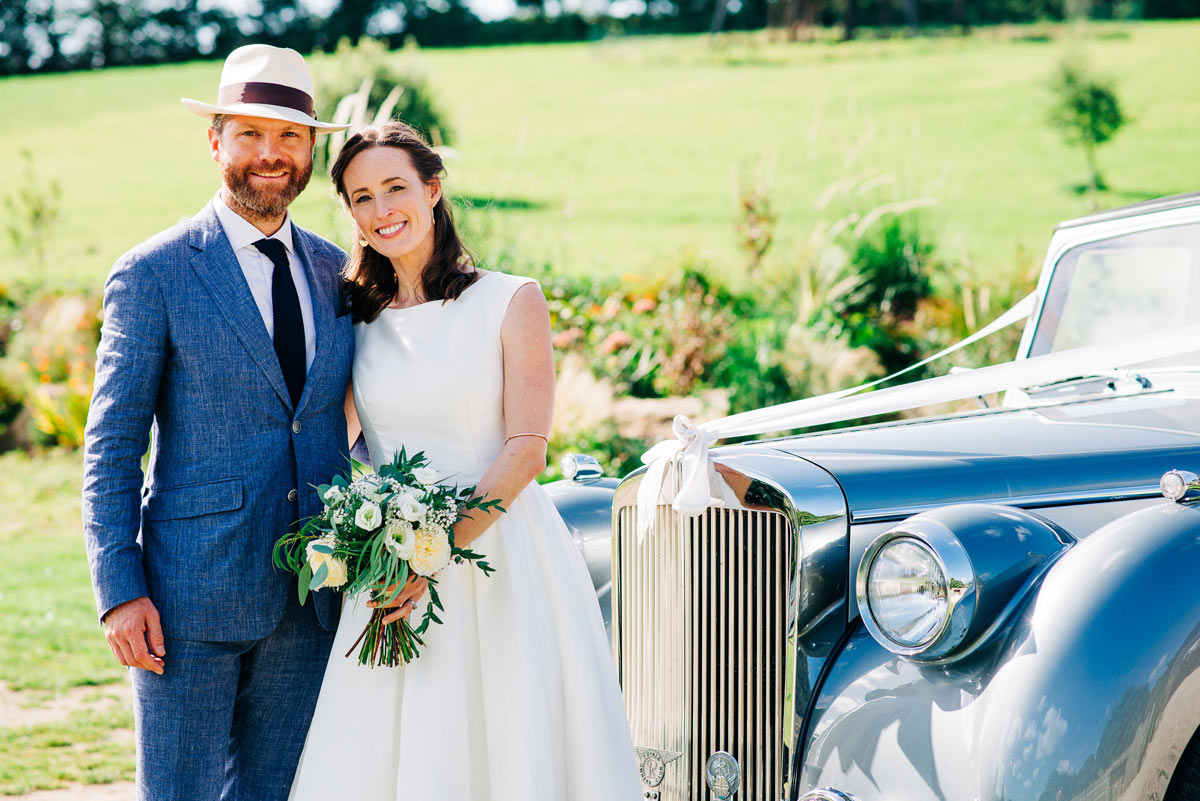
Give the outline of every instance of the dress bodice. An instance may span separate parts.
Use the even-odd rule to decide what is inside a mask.
[[[353,396],[373,465],[389,461],[402,446],[410,455],[422,450],[442,476],[461,485],[476,483],[503,448],[505,433],[503,410],[503,373],[501,327],[515,290],[534,279],[493,272],[485,272],[455,300],[444,302],[439,300],[399,309],[384,309],[374,321],[355,325],[356,348],[353,369]]]

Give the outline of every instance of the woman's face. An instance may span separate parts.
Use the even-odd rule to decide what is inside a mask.
[[[429,184],[423,183],[406,150],[395,147],[376,146],[359,153],[348,163],[343,175],[343,182],[351,214],[362,236],[373,249],[394,261],[411,262],[414,268],[422,269],[433,253],[433,209],[441,196],[441,183],[436,178]]]

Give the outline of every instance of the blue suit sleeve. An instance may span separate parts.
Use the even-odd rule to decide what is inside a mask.
[[[167,351],[167,322],[164,300],[154,272],[143,262],[126,256],[115,265],[105,285],[103,323],[97,357],[94,389],[85,432],[82,520],[92,580],[101,620],[115,606],[149,594],[138,537],[141,525],[142,456],[146,452]]]

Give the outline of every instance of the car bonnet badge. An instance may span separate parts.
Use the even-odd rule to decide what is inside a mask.
[[[722,751],[717,751],[710,756],[706,764],[706,780],[709,788],[718,801],[727,801],[737,793],[740,785],[740,768],[735,758],[729,753]]]
[[[640,774],[643,783],[652,788],[658,787],[662,782],[665,776],[665,770],[667,765],[683,755],[677,752],[641,747],[634,747],[638,761]]]

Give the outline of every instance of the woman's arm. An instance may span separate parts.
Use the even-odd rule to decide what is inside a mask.
[[[352,384],[347,386],[344,404],[344,412],[347,424],[347,429],[348,449],[352,449],[362,432],[361,424],[357,412],[353,396]]]
[[[512,436],[525,433],[550,435],[555,380],[549,311],[543,294],[537,284],[528,284],[517,289],[506,313],[501,330],[504,381],[503,402],[507,441],[503,449],[477,484],[477,495],[498,500],[504,509],[545,468],[547,442],[540,436]],[[455,547],[465,548],[499,518],[499,512],[475,509],[454,526]],[[426,592],[427,580],[413,576],[390,606],[399,608],[384,619],[385,623],[411,615],[416,601]]]
[[[543,294],[537,284],[525,284],[515,293],[502,324],[503,369],[504,377],[503,403],[507,442],[501,452],[478,483],[476,493],[488,500],[497,499],[504,508],[545,468],[548,435],[551,427],[555,380],[549,311]],[[498,519],[500,513],[475,510],[453,527],[456,547],[466,547]],[[519,434],[539,434],[543,436],[512,436]]]

